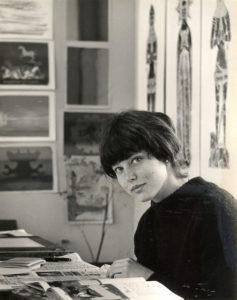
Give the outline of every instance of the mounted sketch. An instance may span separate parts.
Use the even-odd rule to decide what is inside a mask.
[[[33,91],[29,92],[0,92],[0,141],[47,141],[55,139],[55,111],[54,94],[49,92],[37,92]]]
[[[6,191],[10,192],[17,191],[41,191],[39,192],[48,191],[56,191],[57,180],[56,177],[55,154],[51,146],[33,145],[35,146],[25,145],[18,145],[10,144],[0,148],[0,192]]]
[[[99,113],[69,112],[65,112],[64,115],[64,153],[66,156],[79,155],[99,155],[99,147],[101,127],[106,120],[111,114],[107,113]]]
[[[69,159],[66,159],[67,198],[68,216],[68,221],[74,223],[112,223],[112,189],[111,184],[105,177],[100,164],[99,156],[73,156]]]
[[[164,84],[166,80],[165,77],[165,70],[166,32],[164,26],[166,22],[166,1],[146,0],[136,1],[136,30],[139,34],[136,35],[136,54],[135,58],[136,70],[136,107],[141,110],[156,111],[164,111],[165,107],[165,91]]]
[[[70,47],[68,47],[67,54],[67,105],[77,107],[81,105],[91,107],[95,106],[103,108],[109,105],[110,98],[109,83],[110,78],[109,73],[109,50],[101,48],[79,48],[74,46],[78,43],[73,41]]]
[[[210,146],[211,147],[210,152],[209,165],[210,167],[225,168],[229,168],[229,155],[228,151],[226,147],[226,103],[227,99],[228,77],[228,45],[231,39],[231,35],[230,20],[229,13],[225,4],[223,0],[217,0],[216,7],[213,18],[212,22],[211,39],[210,43],[211,49],[217,49],[216,56],[214,77],[215,83],[215,102],[216,106],[215,119],[215,132],[211,132],[210,137],[211,141]]]
[[[146,60],[148,70],[147,71],[147,107],[148,111],[155,111],[156,105],[156,91],[157,69],[157,58],[158,44],[154,25],[155,17],[155,10],[153,5],[150,6],[149,17],[149,32],[147,41],[147,45]]]
[[[0,39],[6,38],[11,39],[53,39],[52,27],[53,29],[53,19],[52,15],[53,7],[53,0],[26,0],[22,1],[16,0],[1,0],[0,3],[1,18],[0,19]]]
[[[0,41],[0,89],[54,89],[54,57],[53,42],[39,42],[17,41],[12,42],[8,41]]]
[[[190,28],[187,22],[189,15],[189,8],[192,0],[180,0],[177,9],[179,16],[179,20],[181,23],[181,25],[178,36],[177,57],[177,134],[181,142],[181,146],[185,165],[189,166],[191,162],[191,127],[192,121],[191,117],[192,105],[192,40]]]

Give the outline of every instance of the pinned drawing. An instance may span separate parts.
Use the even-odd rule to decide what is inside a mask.
[[[64,112],[64,153],[66,156],[79,155],[99,155],[99,146],[101,131],[102,127],[105,122],[110,116],[112,114],[106,113],[95,113],[73,112]]]
[[[54,94],[49,92],[42,92],[36,91],[26,92],[13,91],[9,92],[0,92],[0,141],[40,141],[55,140],[55,113]]]
[[[149,33],[147,41],[146,62],[148,66],[147,85],[147,107],[148,111],[155,111],[156,93],[156,83],[157,61],[157,51],[158,46],[157,39],[154,26],[155,16],[155,11],[153,6],[152,4],[150,8],[149,19]]]
[[[53,0],[26,0],[22,1],[16,0],[0,0],[0,16],[1,14],[0,23],[0,38],[17,39],[52,39],[53,35],[53,18],[52,14],[53,8]]]
[[[54,60],[53,55],[52,43],[48,42],[38,42],[18,41],[14,42],[8,41],[0,41],[0,88],[7,89],[11,88],[20,89],[28,89],[37,88],[46,89],[54,87],[54,81],[53,62]]]
[[[65,163],[66,169],[67,191],[68,221],[74,223],[112,223],[112,200],[111,193],[112,189],[111,184],[106,178],[100,164],[99,156],[71,156],[70,158],[66,158]]]
[[[189,9],[192,2],[191,0],[180,0],[177,9],[179,16],[179,20],[181,23],[181,25],[178,36],[177,55],[177,134],[181,142],[181,147],[183,155],[184,165],[189,166],[191,162],[191,124],[192,120],[191,116],[192,104],[192,41],[191,32],[187,20],[189,16]]]
[[[7,147],[0,147],[0,192],[5,191],[53,191],[55,187],[55,181],[54,174],[55,172],[53,164],[53,153],[51,147],[42,147],[40,146],[36,147],[26,146],[22,147],[16,146],[11,146]]]
[[[229,14],[226,6],[223,0],[217,0],[217,3],[212,22],[211,39],[210,43],[211,49],[217,48],[215,71],[214,75],[215,85],[215,103],[216,107],[215,116],[215,132],[211,132],[210,137],[210,150],[209,167],[220,168],[229,168],[229,155],[228,151],[226,147],[226,104],[227,98],[228,76],[228,61],[227,57],[228,49],[228,43],[231,39],[230,20]]]

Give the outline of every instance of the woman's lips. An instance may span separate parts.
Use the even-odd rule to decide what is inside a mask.
[[[145,184],[144,182],[143,184],[139,184],[134,186],[131,188],[131,192],[137,192],[141,190],[141,189]]]

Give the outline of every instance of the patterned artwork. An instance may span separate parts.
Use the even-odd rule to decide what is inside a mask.
[[[69,159],[66,159],[67,196],[68,214],[68,218],[69,222],[97,223],[103,223],[104,219],[108,223],[112,223],[112,211],[111,188],[111,184],[105,177],[100,164],[99,156],[73,156]]]
[[[53,155],[51,147],[31,147],[27,146],[23,147],[18,146],[16,147],[11,146],[7,147],[0,147],[0,191],[44,191],[49,191],[54,189],[54,185],[55,179],[53,176]]]
[[[181,142],[181,146],[185,165],[189,166],[191,162],[191,128],[192,92],[192,38],[190,29],[188,23],[187,23],[189,15],[189,8],[192,0],[180,0],[177,9],[179,16],[179,20],[181,23],[181,25],[178,36],[177,55],[177,134]]]
[[[26,0],[22,1],[16,0],[0,0],[0,38],[31,38],[52,39],[52,0]]]
[[[18,91],[12,92],[0,92],[0,141],[32,141],[53,140],[55,137],[55,110],[53,93],[45,92],[26,92],[22,93]]]
[[[99,113],[69,112],[64,112],[64,153],[66,156],[77,155],[99,155],[99,145],[100,139],[101,127],[106,120],[111,114],[107,113]]]
[[[52,43],[48,42],[45,43],[41,42],[37,43],[33,42],[23,41],[14,42],[2,41],[0,44],[0,88],[37,88],[49,88],[54,86],[54,80],[52,66],[53,58],[53,54]]]
[[[226,104],[227,98],[228,76],[228,61],[227,57],[228,49],[228,44],[231,40],[230,17],[226,6],[223,0],[217,0],[216,8],[213,16],[212,25],[210,45],[211,49],[217,49],[216,56],[214,79],[215,81],[215,102],[216,106],[215,125],[215,132],[211,132],[210,137],[210,150],[209,167],[220,168],[229,168],[229,154],[226,148]]]
[[[148,68],[147,83],[147,107],[148,111],[155,111],[156,97],[156,83],[157,61],[157,54],[158,46],[157,39],[154,26],[155,16],[155,11],[153,5],[150,6],[149,19],[149,33],[147,41],[146,63],[147,63]]]

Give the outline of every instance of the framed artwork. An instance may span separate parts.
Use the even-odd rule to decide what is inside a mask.
[[[67,199],[68,221],[72,223],[112,223],[112,187],[110,182],[105,177],[100,164],[100,160],[99,156],[73,156],[69,159],[66,159],[66,169],[67,191]]]
[[[200,30],[201,26],[200,22],[201,4],[200,0],[193,1],[167,0],[166,3],[167,8],[166,23],[167,32],[166,37],[166,80],[165,84],[166,88],[166,98],[165,111],[172,119],[176,128],[176,131],[181,143],[181,147],[183,155],[183,164],[189,168],[189,173],[191,177],[200,173],[200,136],[199,132],[200,116],[200,61],[201,57],[200,50]]]
[[[94,49],[90,48],[81,48],[70,46],[67,51],[67,104],[75,106],[99,106],[104,107],[108,106],[109,102],[109,53],[108,49],[98,48]]]
[[[105,121],[109,118],[111,114],[107,113],[95,113],[73,112],[65,112],[64,115],[64,153],[66,156],[77,155],[99,155],[99,143],[100,139],[101,127]]]
[[[55,108],[54,93],[50,92],[24,92],[4,92],[0,91],[0,141],[42,141],[55,140]]]
[[[81,41],[104,42],[108,41],[109,29],[108,31],[109,7],[109,0],[94,0],[90,1],[86,0],[74,0],[72,1],[66,1],[67,9],[67,40],[72,41]],[[72,11],[74,16],[72,18]]]
[[[23,192],[32,191],[41,191],[39,192],[48,191],[46,192],[52,191],[56,192],[57,186],[57,177],[55,161],[55,150],[49,145],[44,146],[40,145],[30,145],[8,144],[0,147],[0,192],[25,191]]]
[[[55,84],[54,73],[54,57],[53,42],[47,42],[9,41],[0,41],[0,89],[53,89]]]
[[[16,0],[1,0],[0,3],[1,16],[0,21],[0,38],[16,39],[20,38],[25,39],[53,39],[53,34],[52,30],[53,28],[53,0],[26,0],[22,1]]]
[[[164,111],[165,107],[164,98],[165,98],[164,89],[165,74],[164,70],[165,66],[165,33],[164,26],[166,19],[166,1],[145,0],[147,1],[137,1],[137,31],[139,34],[137,37],[137,49],[136,47],[137,55],[136,63],[137,69],[137,105],[139,109],[151,111]]]
[[[220,1],[211,1],[208,6],[204,5],[202,10],[203,14],[202,41],[202,68],[201,79],[202,93],[201,112],[203,118],[201,124],[201,152],[202,156],[201,165],[202,171],[206,178],[217,183],[224,181],[230,191],[234,188],[235,183],[230,186],[231,178],[235,179],[236,169],[236,108],[236,45],[234,37],[236,36],[236,29],[237,5],[236,1],[228,0],[222,0]]]

